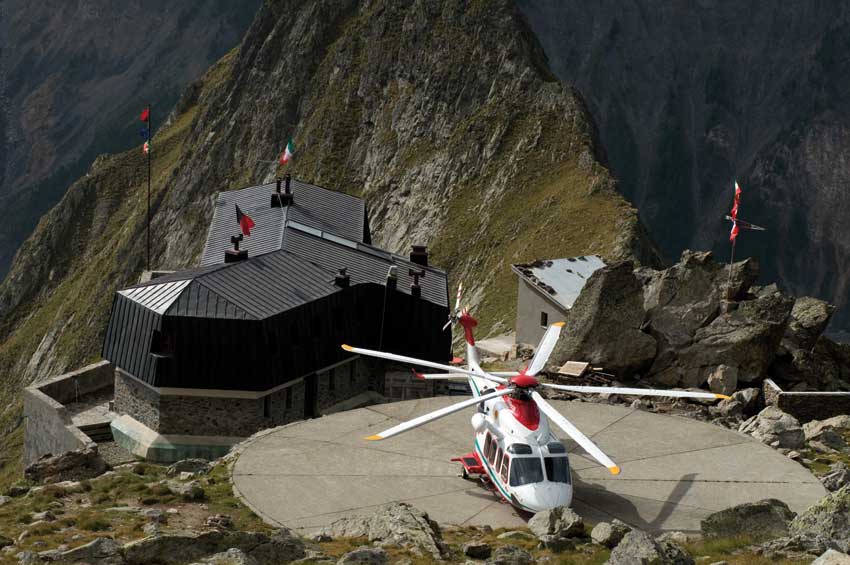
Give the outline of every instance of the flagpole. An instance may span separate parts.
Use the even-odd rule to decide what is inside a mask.
[[[147,141],[148,145],[147,158],[147,171],[148,175],[147,182],[147,224],[146,228],[147,236],[147,251],[146,256],[147,270],[151,271],[151,240],[150,233],[151,211],[151,146],[150,142],[151,140],[152,118],[150,114],[151,104],[148,104],[148,108]]]
[[[729,273],[727,285],[727,289],[726,294],[727,302],[731,302],[733,297],[731,294],[732,276],[732,272],[735,252],[736,238],[732,240],[731,252],[729,266]]]

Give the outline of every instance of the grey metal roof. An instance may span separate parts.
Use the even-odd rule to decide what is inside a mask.
[[[421,266],[403,258],[362,243],[341,238],[291,221],[285,226],[283,248],[235,263],[208,266],[174,273],[119,291],[124,296],[158,313],[173,316],[208,317],[234,319],[264,319],[341,290],[333,281],[338,269],[346,268],[352,285],[367,283],[385,284],[389,266],[396,265],[399,291],[410,295],[412,278],[409,274],[410,269],[422,270]],[[420,281],[423,299],[441,306],[448,306],[446,273],[438,269],[425,267],[426,274]]]
[[[397,290],[410,295],[413,278],[408,272],[412,269],[419,271],[424,269],[426,273],[419,281],[423,298],[440,306],[448,306],[447,276],[444,271],[430,267],[423,267],[401,257],[369,245],[342,239],[331,234],[322,233],[289,221],[284,234],[283,249],[299,255],[335,272],[344,267],[351,278],[351,284],[370,283],[385,284],[389,266],[396,266],[398,279]]]
[[[297,180],[293,178],[290,185],[293,196],[293,206],[273,209],[270,204],[271,196],[275,191],[276,183],[248,187],[238,190],[219,192],[201,260],[201,266],[223,263],[224,252],[232,247],[230,237],[240,233],[235,212],[236,205],[253,219],[255,226],[240,244],[240,248],[247,250],[252,257],[280,249],[284,226],[288,219],[324,232],[329,232],[346,239],[362,243],[367,230],[365,203],[362,199]]]
[[[571,308],[581,291],[588,278],[597,270],[605,266],[601,258],[596,255],[536,261],[532,263],[512,265],[512,270],[543,294],[567,309]]]

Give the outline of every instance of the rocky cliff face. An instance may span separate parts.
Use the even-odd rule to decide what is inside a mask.
[[[742,234],[737,256],[756,256],[766,280],[778,280],[795,294],[811,294],[838,304],[832,327],[850,327],[850,279],[850,234],[844,220],[850,210],[850,168],[846,161],[850,108],[845,95],[850,79],[850,61],[844,56],[850,43],[850,6],[840,2],[786,4],[706,1],[676,5],[654,0],[592,2],[520,0],[520,5],[549,57],[554,73],[581,90],[595,119],[613,171],[625,196],[633,203],[668,258],[677,257],[683,248],[713,249],[719,258],[729,257],[728,226],[722,219],[732,204],[732,179],[738,177],[744,191],[741,218],[769,227],[768,233]]]
[[[237,2],[186,1],[88,0],[81,2],[29,2],[22,0],[8,0],[0,8],[0,50],[0,209],[9,212],[0,226],[0,276],[5,276],[16,250],[35,227],[40,217],[59,201],[71,183],[84,173],[98,153],[121,151],[139,143],[137,115],[145,103],[153,103],[156,128],[178,98],[184,86],[201,75],[215,61],[236,45],[252,19],[260,0]]]
[[[264,3],[241,44],[184,93],[172,116],[153,141],[154,267],[179,268],[194,264],[202,247],[216,192],[270,179],[276,174],[275,166],[262,162],[276,158],[288,136],[294,137],[298,156],[290,172],[307,180],[366,197],[377,244],[404,253],[413,242],[431,246],[433,263],[449,269],[453,280],[465,279],[468,301],[482,319],[484,329],[498,329],[512,321],[516,287],[508,264],[550,256],[596,253],[612,258],[654,258],[633,211],[616,192],[608,171],[597,162],[592,125],[580,98],[548,73],[543,54],[511,2],[500,0],[471,3],[458,1],[364,2],[312,1]],[[144,162],[138,149],[99,159],[44,219],[24,245],[0,291],[3,320],[0,359],[5,382],[21,382],[53,374],[97,356],[114,290],[135,280],[143,266],[145,201]]]

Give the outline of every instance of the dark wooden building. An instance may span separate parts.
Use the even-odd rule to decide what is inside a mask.
[[[353,356],[340,348],[342,342],[445,362],[451,358],[451,334],[441,330],[449,313],[446,273],[428,265],[425,250],[418,248],[407,258],[372,247],[364,201],[296,180],[289,187],[270,184],[220,194],[200,267],[166,275],[116,293],[102,354],[116,366],[115,410],[126,417],[117,427],[140,425],[163,436],[201,435],[228,438],[244,437],[259,429],[318,414],[322,409],[372,389],[382,393],[383,377],[381,364]],[[257,223],[235,255],[229,238],[239,232],[235,211],[236,204]],[[140,435],[138,430],[118,430],[115,435]]]

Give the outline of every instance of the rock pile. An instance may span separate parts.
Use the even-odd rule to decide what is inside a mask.
[[[55,456],[49,454],[41,457],[24,470],[25,479],[38,483],[46,484],[67,481],[77,481],[96,477],[107,471],[108,467],[106,463],[100,456],[95,448],[83,448]]]
[[[850,390],[850,346],[838,345],[822,335],[834,310],[829,304],[811,297],[793,298],[784,294],[774,286],[753,287],[758,275],[758,264],[750,259],[733,264],[730,286],[729,268],[716,262],[710,252],[685,251],[677,264],[666,269],[634,268],[627,262],[613,264],[595,272],[588,280],[568,315],[566,327],[551,359],[553,367],[575,358],[603,366],[623,379],[646,378],[661,386],[690,388],[707,386],[717,393],[729,394],[742,387],[757,387],[768,375],[786,389]],[[736,302],[725,306],[726,289]]]

